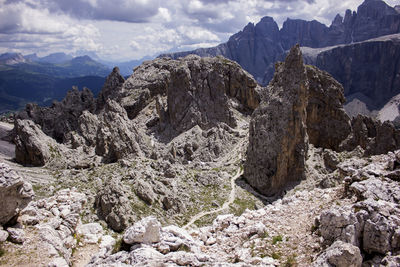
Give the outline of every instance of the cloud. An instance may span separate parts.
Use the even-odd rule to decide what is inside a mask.
[[[80,19],[105,20],[121,21],[130,22],[141,23],[149,21],[150,18],[157,14],[160,6],[160,0],[98,0],[39,0],[42,7],[49,7],[50,12],[66,14],[72,17]]]
[[[344,15],[345,10],[349,8],[355,10],[364,0],[344,0],[339,2],[335,0],[176,0],[172,1],[152,0],[10,0],[0,0],[0,53],[12,51],[26,54],[36,52],[43,55],[54,52],[64,52],[72,54],[82,51],[94,52],[104,59],[126,61],[140,58],[147,55],[155,56],[166,51],[173,51],[184,50],[213,46],[228,40],[229,36],[241,30],[250,22],[257,23],[263,16],[270,16],[274,18],[280,27],[288,17],[294,19],[299,18],[309,20],[316,19],[328,25],[337,13]],[[399,0],[387,0],[392,5]]]
[[[27,53],[42,51],[50,52],[65,51],[72,53],[80,49],[86,49],[96,51],[101,50],[101,44],[98,43],[99,31],[92,23],[77,23],[72,19],[66,15],[57,15],[53,14],[47,9],[39,9],[29,1],[7,0],[0,4],[0,52],[4,52],[11,51]]]

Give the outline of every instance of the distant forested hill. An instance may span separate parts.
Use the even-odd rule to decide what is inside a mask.
[[[55,99],[59,100],[63,98],[66,92],[72,88],[72,86],[77,86],[81,89],[86,86],[96,95],[101,89],[106,77],[111,71],[109,68],[93,60],[87,56],[73,58],[73,59],[64,62],[55,64],[46,62],[34,62],[27,60],[23,62],[14,64],[0,64],[0,113],[17,110],[23,108],[28,102],[35,102],[41,105],[49,105]],[[8,60],[8,62],[16,62],[16,60],[12,61]]]

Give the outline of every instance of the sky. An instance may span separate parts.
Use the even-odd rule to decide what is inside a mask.
[[[141,58],[145,56],[156,56],[164,52],[190,50],[202,47],[211,47],[228,40],[229,36],[239,31],[249,22],[256,23],[264,16],[270,16],[274,18],[280,27],[287,18],[299,18],[309,20],[315,19],[329,26],[335,15],[339,13],[343,16],[346,9],[355,10],[364,0],[205,0],[0,0],[0,53],[11,52],[18,52],[24,54],[36,53],[41,56],[56,52],[63,52],[73,55],[78,55],[94,53],[102,59],[112,61],[127,61]],[[387,0],[386,3],[392,6],[400,4],[400,0]]]

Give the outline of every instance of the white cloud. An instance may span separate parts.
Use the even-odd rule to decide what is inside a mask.
[[[0,0],[0,52],[13,51],[25,53],[40,52],[44,54],[61,51],[73,54],[80,50],[92,51],[107,59],[120,60],[130,60],[140,58],[147,55],[156,55],[168,51],[192,49],[216,45],[227,40],[229,36],[239,31],[249,22],[257,23],[263,16],[271,16],[281,25],[288,18],[316,19],[328,25],[337,13],[343,14],[347,8],[355,10],[364,0],[218,0],[176,0],[172,1],[152,0],[28,0]],[[387,3],[391,5],[397,4],[399,0],[388,0]]]

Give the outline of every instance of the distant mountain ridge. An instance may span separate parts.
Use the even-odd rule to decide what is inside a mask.
[[[111,72],[111,68],[93,60],[90,56],[72,57],[63,53],[56,53],[40,58],[35,54],[24,56],[19,53],[5,53],[0,56],[0,113],[21,109],[29,102],[35,102],[41,105],[49,105],[54,100],[60,100],[72,86],[78,86],[79,88],[88,87],[96,94],[100,91],[107,75]]]
[[[315,20],[311,21],[307,21],[299,19],[289,19],[285,21],[282,28],[280,30],[274,19],[268,16],[263,18],[256,24],[250,23],[241,31],[231,36],[227,42],[211,48],[202,48],[190,51],[159,55],[161,57],[167,56],[175,59],[190,54],[196,54],[200,56],[214,56],[221,55],[237,62],[246,70],[254,76],[259,83],[264,84],[268,83],[272,76],[274,68],[274,63],[277,59],[282,58],[283,53],[298,42],[300,45],[314,48],[323,47],[362,41],[381,36],[400,32],[400,13],[395,8],[391,7],[381,0],[366,0],[358,7],[357,12],[349,10],[346,11],[344,18],[338,14],[329,27]]]

